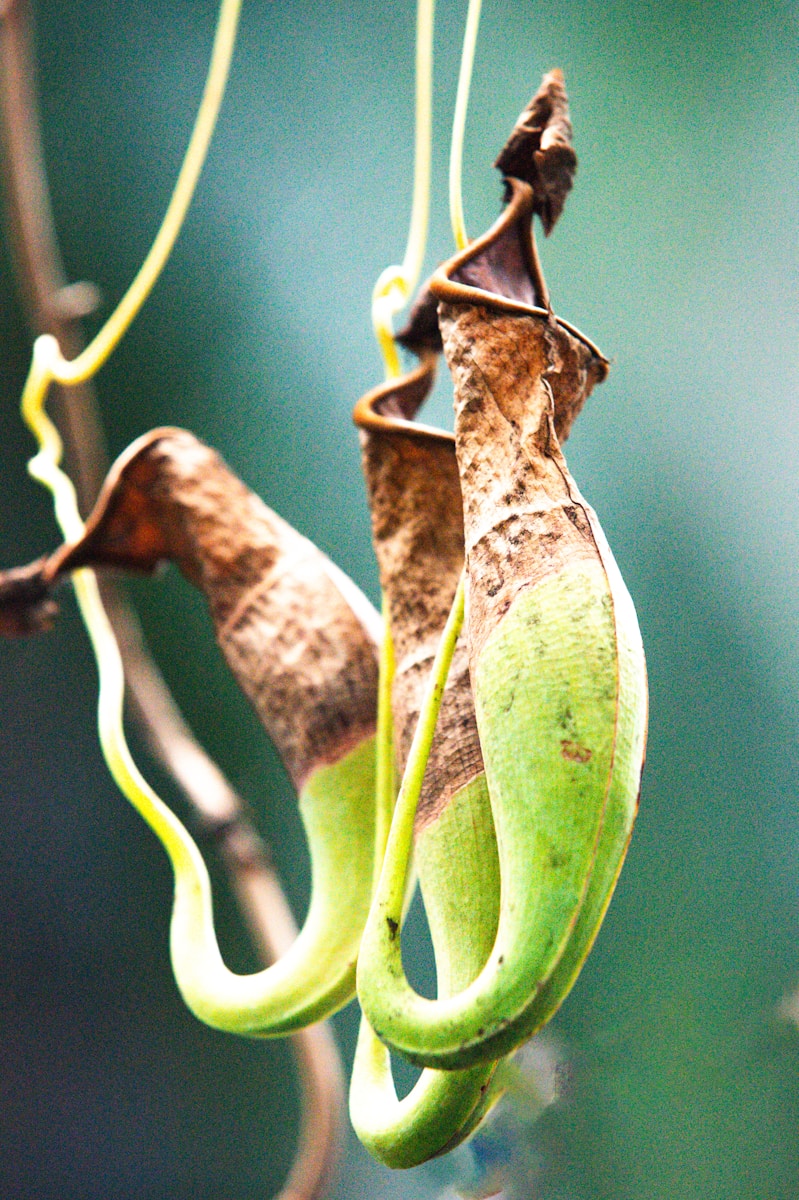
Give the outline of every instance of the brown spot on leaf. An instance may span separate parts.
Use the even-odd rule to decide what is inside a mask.
[[[592,751],[576,742],[567,739],[561,740],[561,751],[562,757],[568,761],[583,763],[587,763],[592,758]]]

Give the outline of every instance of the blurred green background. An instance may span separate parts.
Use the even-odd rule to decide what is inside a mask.
[[[560,1200],[795,1200],[799,1192],[799,1031],[779,1013],[782,998],[799,984],[799,509],[798,324],[799,109],[796,4],[569,2],[547,8],[522,0],[486,0],[467,133],[464,184],[467,229],[480,233],[499,212],[500,182],[490,164],[544,70],[561,65],[569,87],[580,168],[565,216],[542,253],[556,310],[590,334],[613,360],[612,373],[579,420],[567,449],[571,470],[600,517],[638,608],[651,679],[651,731],[640,818],[616,897],[588,965],[552,1026],[565,1093],[528,1135],[513,1182],[517,1195]],[[112,452],[156,423],[182,424],[212,443],[264,499],[332,556],[376,600],[376,582],[351,404],[381,373],[369,326],[369,290],[380,269],[403,254],[411,183],[413,6],[249,2],[217,136],[185,229],[156,292],[98,381]],[[162,852],[108,780],[94,737],[95,670],[70,598],[57,629],[45,639],[0,645],[0,1194],[10,1200],[250,1200],[276,1190],[290,1162],[298,1110],[291,1056],[284,1043],[251,1044],[205,1030],[181,1008],[167,965],[170,878]],[[70,278],[96,282],[109,312],[146,252],[167,201],[202,86],[215,16],[210,1],[158,6],[135,0],[37,5],[42,116],[55,213]],[[307,866],[291,793],[276,758],[217,655],[202,603],[172,571],[133,588],[152,646],[194,729],[258,811],[299,916],[307,899]],[[0,563],[29,561],[58,540],[47,498],[24,473],[32,445],[16,413],[30,346],[6,255],[0,280]],[[465,5],[439,0],[436,48],[436,177],[429,266],[452,251],[446,209],[446,156]],[[333,1196],[416,1199],[446,1195],[463,1166],[456,1161],[392,1177],[351,1141]],[[220,883],[221,934],[231,964],[250,962],[231,902]],[[346,1057],[351,1056],[358,1016],[350,1009],[334,1021]],[[147,774],[175,798],[146,757]],[[448,420],[444,393],[433,416]]]

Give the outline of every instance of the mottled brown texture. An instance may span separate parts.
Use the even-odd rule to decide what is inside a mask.
[[[171,560],[207,598],[220,648],[279,751],[298,790],[314,768],[335,761],[374,730],[377,681],[376,645],[336,584],[327,558],[265,505],[236,478],[215,452],[187,432],[166,428],[147,435],[128,449],[112,468],[81,541],[55,554],[47,566],[51,578],[80,566],[112,565],[151,571],[160,561]]]
[[[450,435],[410,425],[408,419],[426,396],[432,378],[433,362],[430,358],[415,372],[373,391],[357,406],[362,433],[363,461],[372,516],[373,537],[395,645],[396,669],[392,701],[395,727],[395,747],[399,769],[404,767],[434,658],[463,566],[463,516],[454,443]],[[456,791],[483,770],[471,692],[466,646],[462,639],[457,646],[441,708],[416,818],[417,831],[438,817]],[[385,413],[401,413],[406,420],[386,419]]]
[[[531,184],[534,200],[534,211],[540,216],[546,235],[550,233],[562,212],[567,196],[572,187],[578,160],[572,146],[572,127],[562,71],[556,69],[544,76],[540,88],[517,120],[509,139],[494,164],[506,178],[515,178]]]
[[[393,701],[398,762],[404,766],[426,682],[463,565],[465,521],[469,564],[467,619],[471,662],[520,589],[582,555],[594,558],[596,549],[580,499],[572,499],[557,438],[565,439],[589,392],[608,370],[606,360],[586,338],[552,315],[530,225],[537,199],[530,184],[511,179],[507,207],[492,229],[439,269],[418,296],[402,341],[424,355],[420,366],[401,380],[376,388],[357,403],[355,417],[363,432],[364,466],[372,511],[374,540],[396,645],[397,663]],[[417,814],[417,829],[437,817],[455,792],[482,769],[465,648],[461,641],[456,651]],[[437,301],[440,331],[455,385],[459,476],[450,436],[412,422],[431,385],[436,342],[431,318]]]
[[[470,658],[474,664],[484,643],[520,591],[583,559],[595,560],[598,554],[583,503],[569,476],[555,430],[555,393],[559,392],[558,369],[564,353],[560,343],[568,335],[543,317],[515,317],[476,306],[441,306],[441,321],[445,350],[455,386],[456,441],[462,489],[468,572]],[[568,399],[578,412],[585,394]],[[583,372],[584,390],[589,377]]]
[[[520,590],[559,572],[563,565],[596,558],[597,551],[584,505],[570,477],[560,447],[595,383],[604,378],[608,363],[591,342],[551,312],[531,232],[531,218],[536,204],[532,187],[513,178],[507,207],[492,229],[439,269],[431,280],[430,289],[439,300],[439,324],[455,391],[455,433],[464,507],[465,540],[468,568],[467,606],[471,661],[474,665],[483,645]]]
[[[528,184],[512,180],[508,205],[490,230],[439,268],[430,281],[430,290],[439,301],[439,325],[446,307],[480,307],[494,315],[507,314],[543,321],[551,331],[549,345],[555,426],[560,442],[566,441],[573,422],[594,385],[605,378],[608,368],[607,360],[592,342],[572,326],[552,313],[531,230],[533,195]],[[472,336],[481,336],[475,326]]]

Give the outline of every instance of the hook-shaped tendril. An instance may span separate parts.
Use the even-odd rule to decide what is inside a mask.
[[[315,827],[336,821],[344,830],[356,814],[360,832],[348,839],[364,846],[354,870],[363,883],[346,916],[338,915],[336,941],[320,915],[323,903],[313,904],[302,935],[276,964],[251,976],[236,976],[222,962],[214,932],[210,882],[202,857],[188,832],[142,777],[127,748],[122,719],[124,676],[118,647],[92,572],[81,568],[73,573],[77,600],[95,652],[100,679],[98,718],[101,746],[113,779],[163,843],[175,874],[175,898],[171,929],[172,958],[179,987],[192,1010],[208,1023],[243,1032],[270,1034],[287,1032],[321,1018],[350,998],[354,987],[354,955],[369,896],[372,875],[374,750],[369,736],[343,757],[309,775],[304,791],[305,817],[314,827],[316,839],[324,841],[328,832]],[[188,150],[163,222],[144,263],[114,313],[88,347],[72,363],[64,360],[56,340],[47,334],[37,339],[22,399],[22,413],[40,446],[29,466],[32,475],[52,491],[57,520],[68,543],[79,543],[84,531],[72,482],[59,466],[62,450],[60,435],[45,411],[46,391],[53,380],[68,384],[87,379],[101,366],[125,332],[154,285],[179,232],[210,141],[230,64],[241,0],[222,0],[213,51],[205,88]],[[324,879],[320,890],[329,892],[331,869],[327,861],[318,868]],[[321,803],[319,793],[332,792],[336,803]],[[324,559],[323,576],[334,570]],[[368,813],[364,816],[363,794],[368,796]],[[308,985],[318,976],[318,987]],[[342,592],[333,578],[330,585]]]
[[[63,448],[59,433],[45,411],[46,393],[53,380],[66,385],[82,382],[94,376],[114,350],[149,295],[166,263],[181,229],[206,157],[226,87],[237,31],[241,0],[221,0],[220,8],[206,83],[185,157],[163,220],[145,260],[114,311],[87,347],[73,361],[64,360],[57,342],[51,335],[42,335],[34,344],[31,367],[23,390],[21,409],[23,418],[38,442],[39,450],[29,463],[29,473],[52,492],[56,517],[66,540],[77,540],[85,528],[79,513],[73,485],[59,466]],[[86,614],[93,619],[96,609],[90,604]]]
[[[350,1092],[350,1115],[358,1136],[374,1155],[393,1168],[409,1168],[452,1148],[468,1137],[505,1087],[505,1075],[483,1065],[463,1071],[424,1070],[411,1092],[399,1101],[392,1080],[389,1053],[363,1017],[359,1033]],[[412,839],[413,822],[453,655],[463,621],[463,584],[462,579],[430,673],[395,812],[406,814],[405,828],[398,828],[395,820],[390,836],[393,840]],[[471,806],[466,823],[479,823],[481,813],[479,789],[472,798],[466,788],[460,802]],[[407,880],[393,877],[399,890],[405,895]],[[456,837],[462,816],[459,810],[454,817]],[[440,944],[436,951],[448,953]],[[385,850],[378,841],[378,854]],[[442,824],[449,825],[445,815]]]
[[[159,277],[182,226],[208,151],[226,86],[236,36],[241,0],[221,0],[214,42],[205,87],[187,152],[164,218],[148,254],[121,301],[91,343],[73,361],[64,360],[55,337],[43,334],[34,343],[31,366],[22,394],[21,413],[40,447],[27,466],[31,475],[52,493],[56,518],[67,542],[77,541],[85,531],[72,481],[60,468],[63,441],[45,409],[48,388],[54,380],[66,385],[90,379],[102,366],[126,332]],[[93,572],[84,569],[73,574],[76,598],[95,653],[99,675],[98,722],[101,746],[110,772],[124,794],[148,820],[158,837],[174,845],[174,862],[204,870],[201,857],[186,831],[145,781],[129,753],[123,727],[124,672],[115,636],[105,612]]]
[[[62,384],[77,383],[92,377],[108,359],[128,329],[152,290],[166,263],[181,229],[199,178],[216,124],[227,82],[237,31],[241,0],[221,0],[208,74],[191,137],[163,220],[150,249],[136,275],[114,311],[87,347],[72,361],[65,360],[59,353],[48,359],[51,378]]]

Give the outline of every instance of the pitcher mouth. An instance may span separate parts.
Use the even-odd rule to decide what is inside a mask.
[[[353,421],[359,429],[369,433],[401,434],[420,439],[430,439],[450,444],[454,450],[454,435],[442,429],[416,421],[412,419],[429,395],[436,375],[438,354],[434,349],[421,349],[418,365],[398,378],[386,381],[371,389],[358,400],[353,411]]]
[[[597,384],[607,376],[610,362],[595,343],[571,323],[553,314],[532,228],[535,206],[533,189],[527,182],[511,177],[506,177],[509,199],[502,213],[490,229],[440,266],[433,274],[429,282],[430,291],[440,301],[452,304],[478,304],[494,311],[515,315],[538,317],[554,323],[585,345],[596,361]]]

